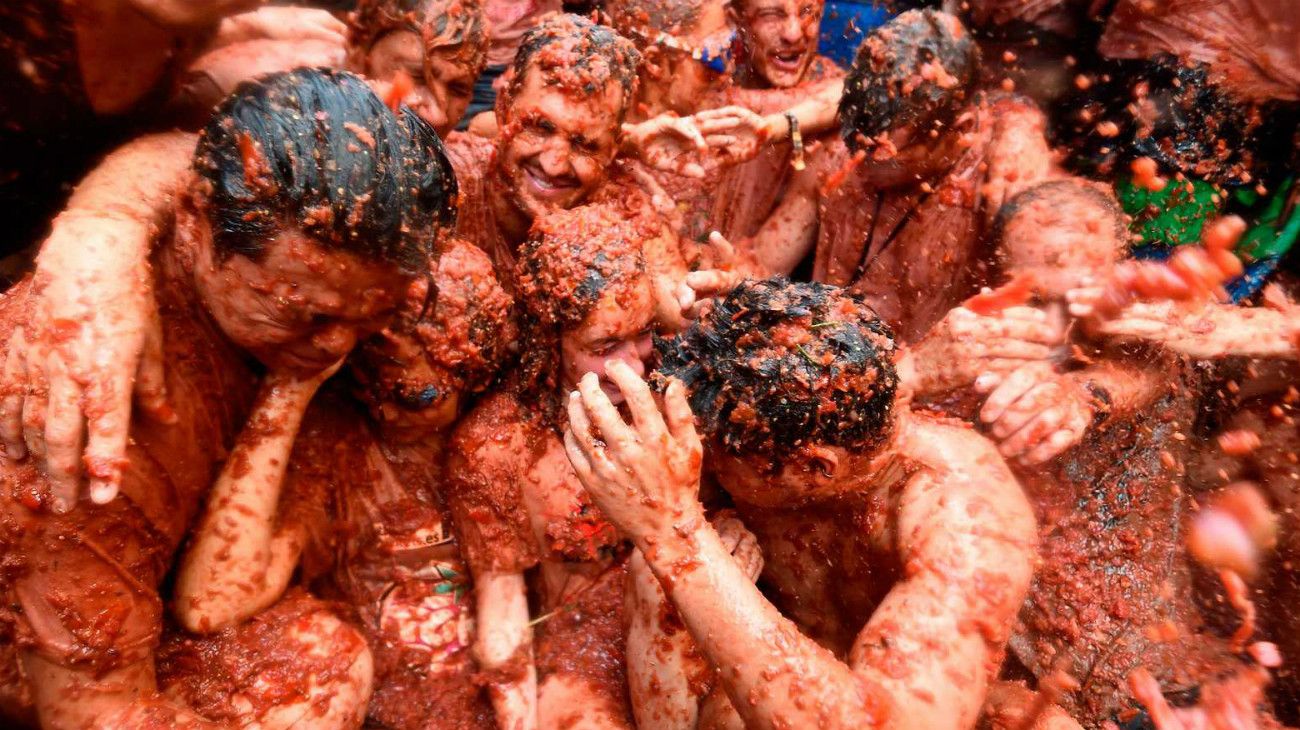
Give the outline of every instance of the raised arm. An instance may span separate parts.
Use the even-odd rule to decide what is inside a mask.
[[[253,411],[208,497],[207,507],[182,558],[176,584],[174,611],[182,626],[195,633],[211,633],[237,623],[269,606],[283,594],[298,562],[305,538],[296,525],[276,529],[275,522],[285,475],[304,414],[320,384],[337,370],[337,366],[305,378],[294,374],[272,373],[266,376]]]
[[[1196,358],[1211,359],[1236,356],[1263,359],[1300,359],[1295,340],[1297,328],[1293,311],[1207,302],[1190,310],[1175,303],[1152,303],[1138,302],[1129,306],[1114,318],[1095,325],[1094,332],[1116,340],[1144,341],[1156,343],[1170,351]]]
[[[532,730],[538,726],[538,686],[525,572],[537,563],[537,549],[524,506],[522,484],[525,478],[520,463],[528,454],[527,437],[518,426],[519,411],[501,407],[508,399],[498,395],[481,402],[457,427],[450,442],[446,466],[448,504],[472,578],[476,597],[473,655],[485,677],[497,724],[501,730]]]
[[[890,703],[880,687],[857,677],[849,667],[804,635],[762,595],[728,551],[713,527],[706,520],[698,496],[701,445],[682,384],[673,381],[665,393],[662,417],[646,385],[626,366],[609,362],[605,373],[619,385],[633,413],[634,427],[626,424],[592,377],[584,377],[569,404],[570,430],[565,434],[566,449],[577,473],[601,510],[639,548],[698,645],[717,670],[729,697],[749,728],[802,727],[884,728]]]
[[[58,511],[70,510],[79,496],[83,466],[88,474],[90,499],[101,504],[115,497],[122,477],[133,393],[148,414],[167,419],[161,349],[148,257],[159,230],[168,225],[175,195],[187,180],[196,136],[174,132],[143,136],[110,153],[76,188],[65,210],[56,219],[36,261],[33,311],[26,325],[11,333],[0,389],[0,432],[8,459],[22,459],[29,453],[46,461],[52,489],[51,506]]]

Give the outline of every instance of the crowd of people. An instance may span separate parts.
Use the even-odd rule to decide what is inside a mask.
[[[1290,0],[897,0],[845,20],[853,3],[818,0],[389,0],[264,5],[264,0],[14,0],[0,4],[0,209],[7,220],[0,301],[0,725],[17,728],[741,729],[1252,730],[1300,725],[1300,429],[1300,307],[1300,13]],[[850,64],[826,56],[828,26],[863,37]]]

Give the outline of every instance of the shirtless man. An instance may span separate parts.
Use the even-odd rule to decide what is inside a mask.
[[[846,84],[840,110],[844,142],[828,145],[809,168],[795,177],[781,204],[753,239],[736,245],[751,256],[758,274],[790,273],[811,251],[816,251],[812,278],[860,292],[904,342],[913,342],[982,283],[989,263],[985,237],[1002,202],[1017,189],[1054,174],[1053,160],[1044,138],[1045,118],[1032,104],[1012,97],[992,101],[971,99],[978,59],[974,41],[955,18],[934,10],[906,12],[871,34],[863,44]]]
[[[1075,677],[1079,686],[1061,695],[1060,703],[1088,728],[1125,717],[1135,706],[1127,688],[1130,674],[1144,667],[1177,705],[1194,696],[1195,690],[1244,667],[1224,641],[1211,633],[1193,596],[1191,567],[1184,545],[1183,516],[1189,511],[1184,464],[1189,460],[1203,385],[1184,359],[1077,327],[1061,328],[1072,333],[1059,364],[1038,363],[978,384],[989,396],[978,404],[968,395],[928,406],[982,423],[1032,498],[1045,529],[1040,537],[1042,561],[1010,647],[1019,662],[1041,680],[1059,669]],[[1066,293],[1108,275],[1124,254],[1129,237],[1116,201],[1093,186],[1062,179],[1038,184],[1008,201],[998,218],[997,241],[1003,270],[1033,277],[1037,304],[1058,321],[1066,318]]]
[[[911,412],[896,390],[893,339],[862,301],[834,287],[777,280],[743,283],[699,322],[665,347],[662,372],[670,376],[661,408],[636,373],[613,362],[605,369],[632,411],[629,425],[591,376],[570,397],[566,452],[595,502],[636,545],[697,644],[713,665],[730,706],[719,696],[705,711],[707,726],[864,728],[869,727],[964,728],[974,724],[1031,577],[1036,535],[1030,505],[992,445],[965,426]],[[712,470],[763,549],[765,599],[706,521],[697,495],[703,451],[691,411],[702,421]]]
[[[621,0],[605,5],[615,28],[635,42],[642,55],[641,84],[628,133],[628,148],[651,165],[654,177],[676,204],[682,239],[703,242],[713,229],[728,235],[751,235],[772,210],[788,178],[791,147],[776,137],[798,132],[798,119],[782,113],[816,88],[839,81],[843,74],[832,62],[816,54],[817,29],[823,3],[763,0],[737,7],[715,0],[666,3],[655,0]],[[747,64],[732,71],[732,24],[739,28],[747,49]],[[670,145],[667,132],[676,128],[679,146]],[[677,168],[659,158],[676,156]]]
[[[521,250],[517,276],[521,306],[522,362],[498,389],[479,402],[454,431],[447,453],[448,498],[475,583],[478,621],[475,654],[484,670],[500,723],[509,728],[630,728],[626,689],[622,614],[626,550],[624,541],[592,505],[564,455],[562,440],[563,396],[588,372],[599,380],[607,374],[606,362],[614,359],[643,374],[655,315],[651,284],[640,248],[642,233],[615,208],[593,204],[544,215]],[[539,612],[530,616],[530,602]]]
[[[682,297],[708,293],[717,286],[706,286],[690,294],[698,279],[687,278],[687,259],[674,230],[661,218],[659,205],[627,165],[615,159],[621,145],[622,126],[636,93],[638,54],[630,42],[610,28],[573,15],[555,15],[527,32],[498,101],[496,113],[500,130],[494,141],[467,134],[454,137],[447,148],[460,185],[461,203],[457,233],[491,255],[500,281],[513,293],[516,252],[539,215],[559,209],[570,209],[591,201],[610,206],[643,231],[642,250],[654,282],[657,321],[669,327],[681,327]]]
[[[153,158],[134,159],[137,175],[191,160],[195,171],[172,211],[171,224],[152,258],[155,288],[168,335],[161,345],[172,407],[132,422],[125,463],[110,466],[125,473],[120,497],[100,506],[83,499],[70,513],[50,510],[50,483],[32,460],[0,464],[6,487],[0,496],[7,556],[15,568],[4,577],[9,645],[16,646],[41,721],[45,727],[202,726],[206,721],[156,693],[153,658],[162,624],[159,585],[248,407],[256,382],[248,357],[255,357],[272,370],[311,374],[336,362],[362,337],[383,326],[406,287],[427,263],[443,203],[452,191],[433,130],[409,113],[393,114],[356,76],[304,70],[268,78],[227,100],[198,140],[182,134]],[[300,615],[286,651],[264,658],[285,663],[274,673],[304,680],[294,687],[262,685],[265,695],[245,697],[242,721],[293,722],[309,718],[327,727],[359,717],[369,693],[369,657],[360,638],[321,611]],[[69,397],[63,389],[12,392],[28,422],[42,431],[47,404]],[[9,328],[31,316],[34,297],[26,283],[7,294],[0,305]],[[98,218],[60,218],[55,226],[114,224],[111,211]],[[310,673],[293,662],[319,662],[322,649],[330,669]],[[283,697],[333,698],[308,704],[285,703]]]
[[[203,664],[235,665],[250,650],[263,654],[277,651],[275,639],[252,640],[305,598],[287,588],[298,567],[305,586],[342,608],[344,618],[366,637],[375,664],[375,689],[365,717],[393,730],[438,727],[450,730],[486,730],[497,725],[470,652],[474,623],[474,591],[448,515],[442,467],[444,440],[468,400],[492,381],[506,356],[512,302],[496,282],[486,255],[470,244],[454,240],[442,246],[430,282],[437,294],[433,307],[426,306],[429,286],[413,286],[397,320],[381,333],[363,342],[349,360],[355,395],[365,404],[369,420],[343,387],[332,387],[313,399],[315,382],[270,377],[250,422],[284,422],[268,436],[261,428],[243,430],[180,562],[173,608],[181,625],[195,634],[174,633],[163,641],[159,677],[167,692],[212,715],[231,714],[231,699],[247,689],[236,672],[229,682],[215,681]]]
[[[364,0],[350,16],[346,31],[335,36],[303,36],[234,38],[199,57],[188,68],[185,83],[175,104],[192,114],[206,115],[211,107],[232,91],[240,82],[268,73],[306,66],[345,68],[382,84],[396,83],[402,102],[431,124],[444,140],[461,119],[470,103],[475,81],[486,63],[487,31],[482,4],[474,0]],[[317,11],[300,8],[274,8],[292,22]],[[237,23],[248,16],[242,14],[231,20]]]

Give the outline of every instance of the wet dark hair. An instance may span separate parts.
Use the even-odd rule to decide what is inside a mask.
[[[658,375],[678,377],[689,390],[691,406],[705,433],[736,455],[756,454],[770,460],[775,469],[798,447],[815,444],[867,450],[883,442],[891,434],[892,412],[898,380],[893,361],[896,348],[891,331],[862,300],[840,288],[816,283],[794,283],[778,276],[769,280],[743,282],[699,321],[674,338],[655,342],[663,361]]]
[[[635,41],[640,48],[645,48],[659,31],[676,37],[690,32],[698,21],[704,0],[607,0],[604,9],[610,20],[610,24],[621,34]]]
[[[871,33],[860,45],[854,62],[846,78],[839,108],[842,135],[851,150],[861,146],[863,140],[909,124],[925,129],[951,121],[974,88],[980,54],[973,38],[954,16],[932,9],[906,11]]]
[[[407,109],[395,113],[383,104],[362,79],[349,73],[322,69],[300,69],[241,84],[216,110],[200,136],[193,165],[202,179],[217,257],[239,254],[257,261],[270,238],[287,227],[297,226],[327,247],[350,251],[366,259],[392,263],[411,275],[427,273],[433,243],[441,228],[454,222],[457,190],[454,175],[437,135],[429,125]]]
[[[1117,201],[1110,195],[1095,187],[1078,180],[1059,179],[1038,183],[1016,194],[999,209],[994,221],[991,240],[1001,242],[1004,238],[1006,229],[1019,213],[1031,205],[1041,202],[1069,202],[1093,207],[1112,218],[1116,240],[1123,242],[1128,241],[1129,234],[1125,216]]]
[[[623,93],[623,114],[631,104],[635,93],[640,56],[631,42],[613,29],[576,15],[562,14],[550,17],[525,33],[515,57],[507,97],[513,97],[522,85],[530,68],[536,67],[549,85],[558,86],[572,93],[589,96],[602,90],[611,82],[619,83]]]
[[[522,319],[521,386],[539,399],[554,394],[558,388],[559,362],[559,339],[562,332],[579,326],[594,309],[606,291],[626,286],[646,274],[641,242],[646,238],[645,224],[622,215],[616,205],[590,204],[571,209],[550,212],[536,221],[529,238],[521,247],[516,268],[519,299],[523,307]]]
[[[1187,64],[1167,54],[1146,60],[1107,61],[1090,87],[1067,94],[1058,104],[1058,142],[1072,151],[1070,163],[1083,173],[1107,175],[1125,171],[1132,160],[1145,156],[1155,160],[1164,174],[1180,173],[1223,185],[1239,182],[1254,164],[1253,151],[1259,147],[1258,118],[1247,105],[1236,101],[1212,83],[1205,64]],[[1118,134],[1100,134],[1100,124],[1108,122],[1116,126]]]

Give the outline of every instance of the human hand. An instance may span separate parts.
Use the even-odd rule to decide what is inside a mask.
[[[677,539],[703,522],[703,509],[698,500],[702,447],[682,383],[673,379],[664,394],[662,413],[645,382],[624,363],[612,360],[606,364],[606,376],[616,384],[624,396],[633,422],[629,425],[601,389],[598,377],[591,372],[583,377],[568,403],[570,429],[565,432],[565,449],[580,480],[604,515],[644,551]]]
[[[732,511],[722,511],[711,522],[724,547],[731,555],[744,574],[752,581],[757,581],[764,566],[764,558],[756,537]]]
[[[722,165],[733,165],[754,159],[766,144],[780,138],[781,133],[788,127],[789,122],[779,115],[762,116],[742,106],[731,106],[698,112],[693,118],[713,154]]]
[[[655,169],[694,178],[703,178],[706,171],[700,160],[700,155],[708,150],[708,146],[692,117],[681,117],[666,113],[637,124],[624,124],[623,131],[626,142],[633,150],[638,158]]]
[[[970,385],[976,382],[991,383],[1029,363],[1046,361],[1052,355],[1052,349],[1064,342],[1064,328],[1051,321],[1047,313],[1039,309],[1025,306],[1012,306],[983,316],[963,306],[949,312],[906,356],[913,372],[913,389],[922,392],[937,392]]]
[[[999,442],[999,451],[1006,458],[1033,465],[1048,461],[1080,441],[1091,424],[1094,414],[1091,394],[1081,385],[1068,376],[1056,372],[1048,362],[1028,364],[1016,370],[992,390],[979,414],[980,421],[986,425],[991,436]]]
[[[725,295],[733,289],[744,276],[741,272],[735,270],[737,256],[735,248],[721,233],[714,231],[709,235],[709,245],[711,253],[709,261],[712,267],[687,273],[677,290],[677,297],[684,319],[695,319],[708,308],[714,298]]]
[[[314,40],[337,45],[340,49],[346,45],[347,26],[326,10],[315,8],[269,6],[225,18],[222,22],[218,32],[218,40],[225,45],[252,40],[272,40],[295,41]]]
[[[99,505],[115,498],[121,482],[131,418],[132,395],[146,414],[164,423],[175,418],[167,403],[161,333],[148,264],[117,253],[148,248],[121,239],[150,234],[144,227],[109,217],[65,215],[59,218],[38,262],[32,293],[33,311],[25,324],[11,333],[0,378],[0,434],[8,459],[34,458],[43,460],[50,485],[51,508],[60,513],[71,509],[80,495],[85,469],[90,499]],[[69,251],[82,251],[82,256],[60,254]]]

